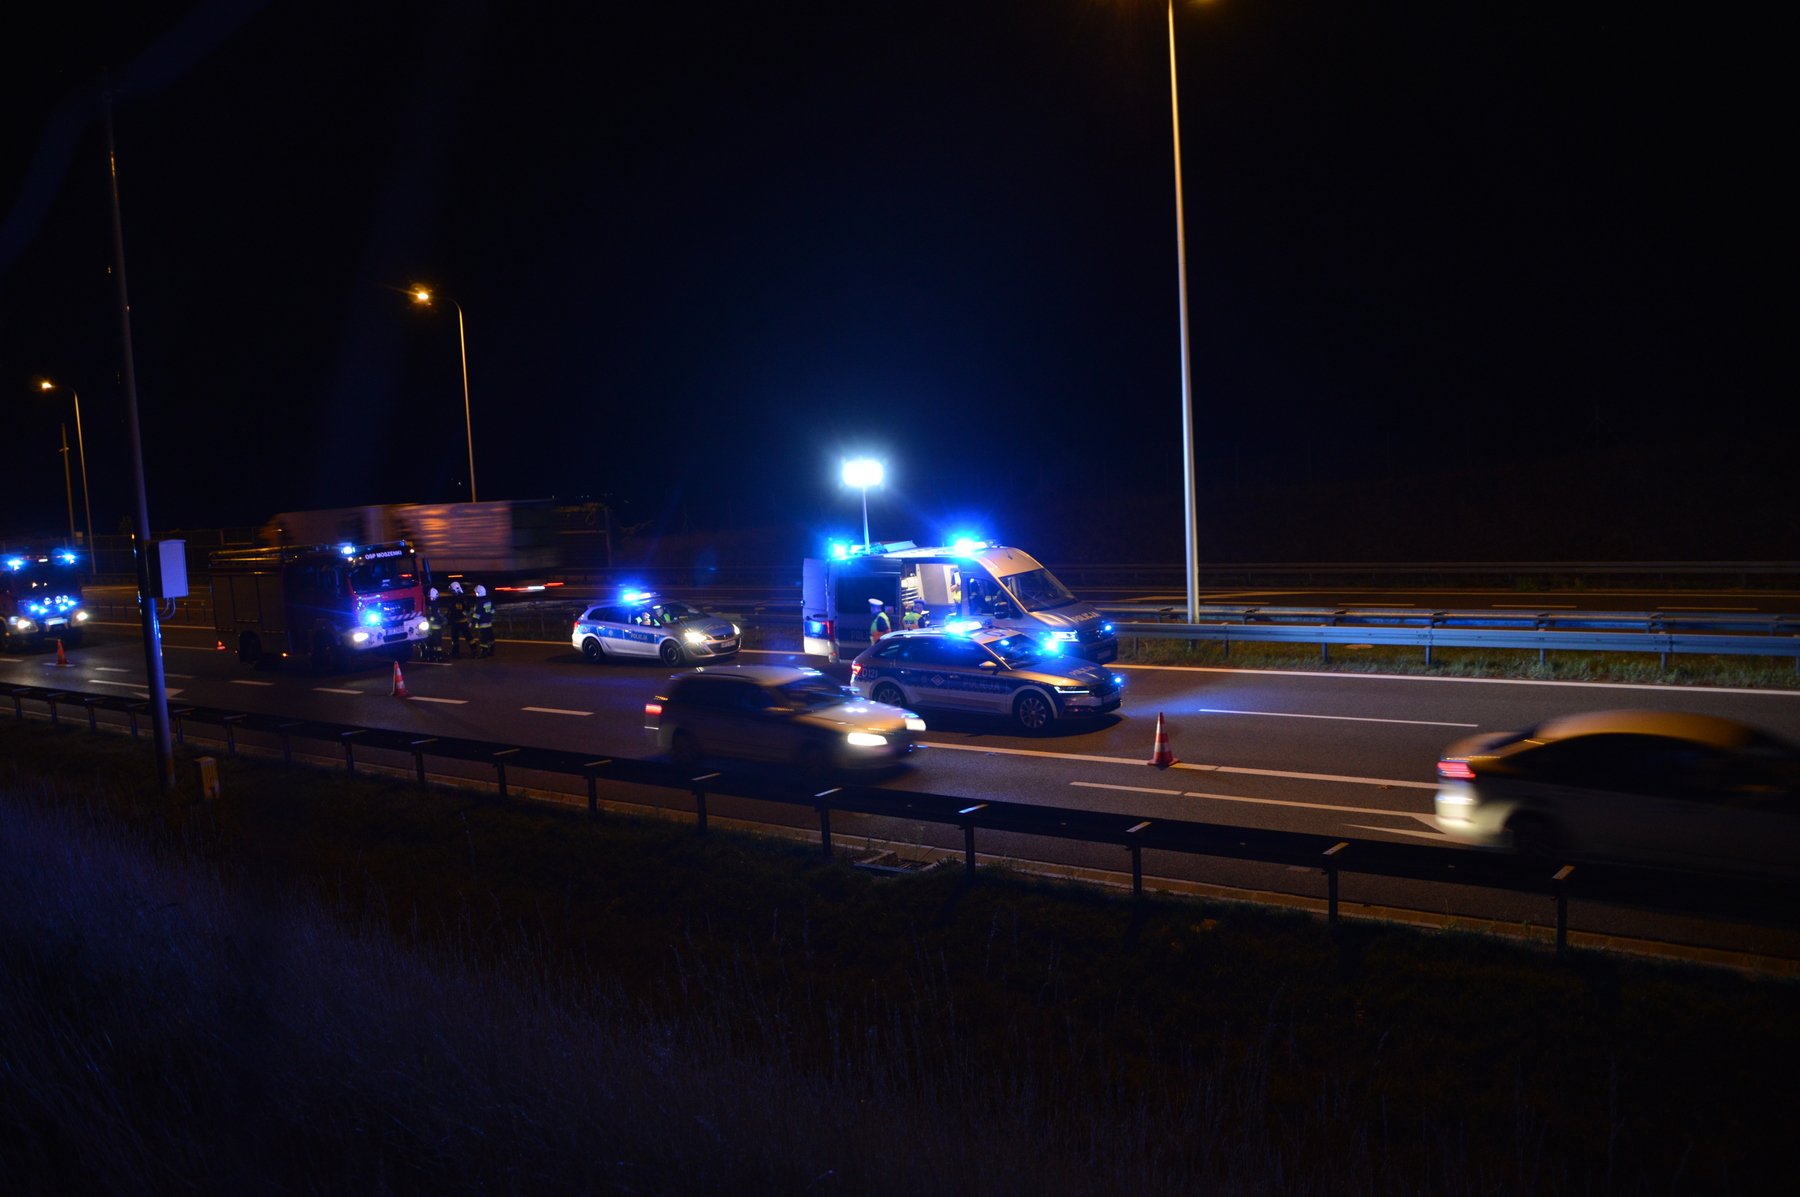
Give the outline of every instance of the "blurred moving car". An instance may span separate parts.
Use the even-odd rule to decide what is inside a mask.
[[[1458,839],[1539,856],[1589,856],[1734,871],[1800,873],[1800,750],[1754,728],[1711,716],[1651,711],[1608,711],[1561,717],[1522,731],[1471,737],[1446,748],[1439,762],[1440,787],[1434,804],[1440,829]]]
[[[675,668],[692,660],[725,659],[736,655],[741,646],[740,629],[733,623],[678,601],[664,601],[649,592],[626,592],[619,603],[592,607],[582,613],[572,627],[571,642],[589,661],[597,663],[611,657],[661,660],[664,664]]]
[[[1119,709],[1123,679],[1090,661],[1049,648],[1034,637],[1008,628],[951,624],[945,627],[889,634],[856,658],[852,665],[852,683],[873,701],[893,706],[926,707],[1009,716],[1026,734],[1043,733],[1059,720],[1091,718]]]
[[[913,751],[915,734],[925,723],[908,711],[861,699],[856,692],[811,669],[771,666],[725,666],[673,676],[669,689],[645,706],[646,728],[653,732],[658,747],[681,765],[694,765],[708,757],[791,763],[813,778],[848,769],[875,768],[891,764]]]

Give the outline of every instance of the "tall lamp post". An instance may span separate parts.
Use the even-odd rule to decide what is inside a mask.
[[[1174,13],[1174,0],[1168,0],[1167,15],[1172,121],[1178,272],[1182,400],[1181,413],[1184,490],[1185,548],[1188,622],[1197,622],[1199,613],[1199,581],[1197,535],[1197,474],[1193,416],[1189,319],[1178,83]]]
[[[882,485],[884,477],[884,467],[880,461],[864,458],[844,461],[842,468],[843,484],[861,489],[862,501],[865,553],[872,547],[869,525],[867,495],[869,487]]]
[[[165,792],[173,791],[176,784],[166,684],[156,600],[152,595],[149,555],[152,551],[132,341],[113,128],[112,97],[110,89],[103,94],[104,135],[108,164],[114,251],[114,273],[121,324],[122,376],[135,498],[136,559],[143,647],[145,656],[147,686],[159,780]]]
[[[83,484],[87,539],[85,547],[91,564],[95,548],[91,512],[91,502],[85,458],[85,448],[78,392],[70,387],[70,393],[73,401],[75,421],[77,428],[77,452]],[[39,386],[42,391],[48,392],[57,389],[54,383],[47,379],[39,379]],[[64,447],[66,483],[67,485],[67,450],[65,433],[65,443]],[[71,539],[74,536],[71,494]]]
[[[478,501],[474,469],[471,411],[470,407],[464,315],[459,303],[450,299],[457,313],[463,389],[465,408],[465,428],[467,440],[468,464],[471,503]],[[423,306],[431,306],[437,297],[428,289],[419,286],[410,292],[414,302]]]

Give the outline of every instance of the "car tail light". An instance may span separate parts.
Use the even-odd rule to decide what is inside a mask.
[[[853,662],[851,666],[850,676],[853,681],[860,677],[863,667],[858,663]]]
[[[646,703],[645,710],[646,717],[659,717],[663,712],[663,705],[659,702]]]
[[[1440,777],[1447,780],[1463,780],[1470,781],[1475,780],[1476,775],[1470,764],[1465,760],[1439,760],[1438,769]]]

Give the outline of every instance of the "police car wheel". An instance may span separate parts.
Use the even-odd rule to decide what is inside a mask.
[[[1014,703],[1014,717],[1019,726],[1029,734],[1036,734],[1047,730],[1055,720],[1054,710],[1049,701],[1040,691],[1026,690]]]
[[[583,641],[581,648],[582,654],[588,662],[597,664],[605,661],[606,653],[598,638],[590,637]]]
[[[661,659],[664,664],[672,667],[679,666],[684,663],[685,655],[680,645],[675,640],[665,640],[660,647],[659,654]]]
[[[872,695],[872,700],[878,703],[904,708],[907,704],[904,694],[898,686],[892,683],[884,682],[875,688]]]

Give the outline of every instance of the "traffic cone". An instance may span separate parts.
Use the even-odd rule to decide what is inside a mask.
[[[67,659],[62,638],[56,639],[56,659],[55,664],[59,667],[70,667],[70,663]]]
[[[1152,759],[1147,763],[1153,767],[1166,768],[1178,763],[1172,752],[1164,725],[1163,714],[1159,712],[1157,721],[1154,746]]]
[[[216,642],[216,651],[226,651],[226,647],[221,639]]]
[[[400,663],[397,659],[393,664],[393,675],[391,696],[403,698],[410,698],[402,672]]]

